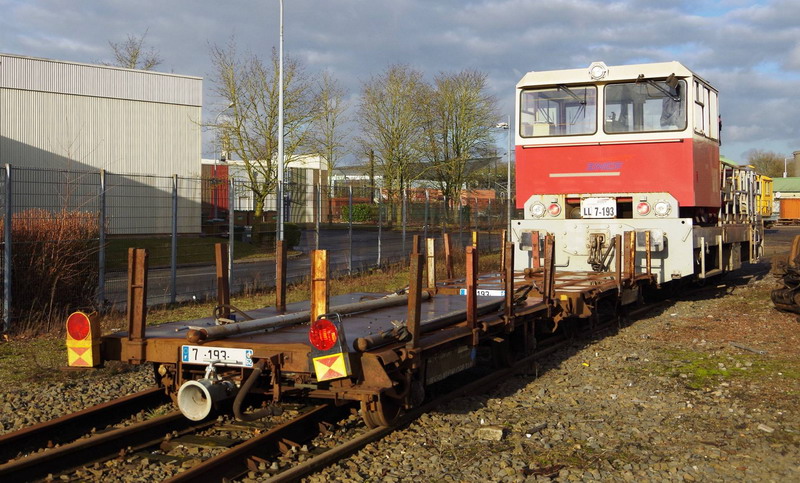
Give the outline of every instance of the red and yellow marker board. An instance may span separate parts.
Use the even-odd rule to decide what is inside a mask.
[[[100,326],[95,317],[95,313],[88,315],[83,312],[75,312],[67,318],[66,327],[67,331],[66,341],[68,360],[68,365],[72,367],[94,367],[99,365],[101,361],[99,352],[100,338]]]
[[[318,381],[322,381],[346,377],[348,374],[348,368],[345,360],[346,354],[341,352],[312,358],[316,376]]]

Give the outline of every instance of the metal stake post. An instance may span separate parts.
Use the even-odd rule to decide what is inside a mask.
[[[230,294],[229,275],[227,272],[227,258],[228,252],[223,243],[215,243],[215,266],[216,270],[217,304],[219,308],[219,316],[226,319],[230,318]]]

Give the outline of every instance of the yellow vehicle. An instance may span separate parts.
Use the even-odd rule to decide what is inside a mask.
[[[759,188],[757,191],[756,200],[756,204],[758,213],[761,217],[766,227],[771,226],[777,219],[778,213],[774,213],[773,208],[774,204],[773,179],[767,176],[758,174],[756,177],[756,182]]]

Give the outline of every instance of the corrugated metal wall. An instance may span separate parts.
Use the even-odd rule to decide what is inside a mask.
[[[202,78],[190,77],[5,55],[0,55],[0,163],[23,167],[85,171],[104,169],[111,172],[163,176],[200,177]],[[135,181],[137,195],[124,202],[117,213],[120,220],[151,217],[152,223],[144,219],[132,225],[112,224],[111,233],[164,233],[163,218],[170,216],[171,185],[145,176]],[[180,205],[197,205],[197,221],[182,220],[182,232],[200,232],[200,190],[181,190]],[[154,212],[153,202],[165,199]],[[34,197],[46,196],[37,189]],[[124,189],[134,189],[129,183]]]
[[[202,106],[202,78],[119,68],[115,67],[75,63],[55,60],[0,54],[0,88],[6,88],[47,92],[84,96],[112,98],[159,103],[180,104],[198,107]]]

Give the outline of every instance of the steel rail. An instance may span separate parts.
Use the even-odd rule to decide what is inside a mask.
[[[400,417],[397,423],[391,426],[375,428],[321,454],[267,479],[271,483],[295,482],[359,450],[368,444],[406,426],[422,415],[456,398],[469,393],[481,392],[498,384],[506,378],[514,374],[525,370],[528,365],[537,360],[548,355],[570,343],[569,339],[562,339],[521,359],[508,368],[501,369],[479,379],[473,381],[404,414]]]
[[[0,463],[5,463],[12,459],[18,454],[36,450],[42,448],[51,447],[75,440],[85,434],[89,433],[90,428],[102,429],[110,424],[117,423],[143,409],[152,408],[170,401],[162,388],[155,387],[146,390],[90,407],[86,409],[2,435],[0,435]]]
[[[26,481],[44,479],[50,474],[57,475],[70,470],[96,462],[103,461],[115,456],[129,448],[134,451],[142,449],[161,442],[168,433],[177,432],[181,434],[212,426],[215,421],[195,422],[187,419],[180,412],[176,411],[171,413],[123,428],[111,430],[55,448],[12,461],[0,466],[0,481]]]
[[[168,483],[188,482],[225,481],[234,479],[248,472],[254,459],[270,457],[280,452],[281,445],[287,442],[301,444],[311,440],[323,432],[326,424],[334,424],[351,413],[352,404],[337,406],[329,403],[318,406],[294,419],[252,438],[169,479]]]

